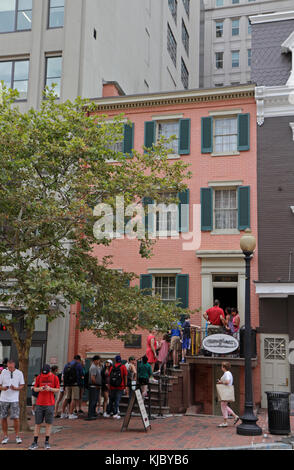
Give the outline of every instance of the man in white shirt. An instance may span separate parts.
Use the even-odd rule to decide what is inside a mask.
[[[15,368],[15,363],[13,360],[9,360],[7,364],[7,369],[3,370],[0,376],[0,388],[1,392],[0,397],[0,417],[2,421],[2,427],[4,438],[1,444],[7,444],[9,440],[8,435],[8,424],[7,420],[10,409],[10,417],[14,422],[14,426],[16,437],[16,443],[20,444],[22,441],[19,435],[19,426],[20,428],[19,419],[20,412],[19,401],[19,392],[25,385],[23,374],[21,371]]]

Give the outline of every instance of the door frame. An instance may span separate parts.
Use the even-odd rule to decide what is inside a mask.
[[[260,333],[260,356],[261,372],[260,370],[261,376],[261,408],[267,408],[267,399],[265,393],[266,392],[265,387],[264,379],[262,371],[263,371],[265,366],[264,349],[264,338],[284,338],[286,341],[286,355],[285,362],[288,367],[287,377],[288,379],[288,385],[284,385],[289,389],[284,391],[291,391],[290,374],[290,364],[288,359],[289,349],[289,334],[269,333]]]

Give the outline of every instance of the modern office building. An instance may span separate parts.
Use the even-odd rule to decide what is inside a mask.
[[[123,0],[22,0],[0,0],[0,80],[4,80],[6,86],[19,89],[19,106],[24,110],[31,106],[39,107],[43,97],[42,93],[45,85],[57,84],[56,91],[61,100],[73,99],[77,96],[92,98],[102,96],[102,87],[104,82],[119,82],[123,92],[127,94],[157,92],[198,87],[199,69],[198,65],[199,49],[199,21],[200,3],[188,0]]]
[[[200,86],[205,88],[212,87],[226,86],[250,83],[251,79],[251,47],[252,28],[248,16],[266,13],[291,10],[293,7],[293,0],[202,0],[202,16],[204,16],[202,24],[202,30],[201,51]]]

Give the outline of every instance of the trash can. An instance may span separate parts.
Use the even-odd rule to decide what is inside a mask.
[[[290,408],[289,397],[290,393],[286,392],[266,392],[267,396],[268,406],[268,426],[270,434],[286,435],[291,433],[290,422]]]

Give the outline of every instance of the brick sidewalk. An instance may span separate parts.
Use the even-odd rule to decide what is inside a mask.
[[[104,419],[100,417],[94,421],[85,421],[81,416],[78,420],[56,419],[54,425],[54,432],[50,438],[52,450],[184,450],[237,447],[259,444],[270,444],[281,440],[283,436],[268,435],[267,439],[263,436],[251,437],[237,435],[233,420],[229,420],[228,428],[218,428],[217,426],[223,419],[218,416],[201,416],[173,416],[162,419],[151,420],[151,430],[144,431],[141,418],[132,417],[127,431],[121,432],[123,420]],[[11,437],[11,443],[0,447],[1,449],[26,450],[32,442],[33,433],[22,433],[23,443],[17,447],[14,441],[14,433]],[[268,434],[266,414],[263,410],[259,415],[258,425]],[[40,450],[44,447],[44,433],[39,439]],[[291,426],[294,430],[294,417],[291,417]],[[34,425],[33,416],[30,422]]]

